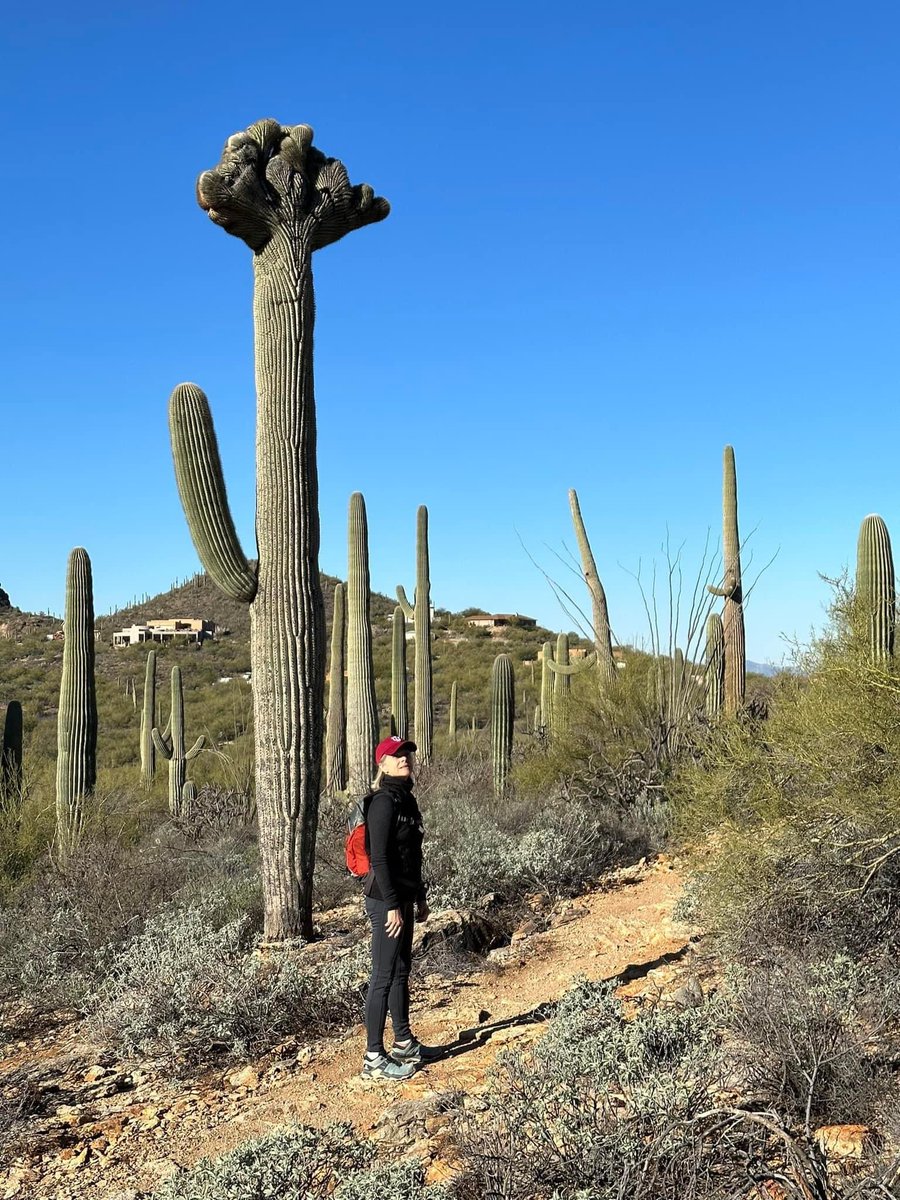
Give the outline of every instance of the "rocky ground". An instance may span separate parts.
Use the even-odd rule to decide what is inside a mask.
[[[414,1028],[422,1041],[445,1047],[445,1056],[400,1085],[366,1083],[358,1076],[365,1042],[362,1026],[309,1045],[299,1033],[261,1060],[175,1079],[166,1063],[125,1063],[87,1040],[75,1021],[0,1051],[0,1093],[7,1118],[16,1117],[22,1136],[12,1149],[12,1161],[0,1162],[0,1198],[28,1200],[134,1200],[203,1155],[218,1155],[252,1137],[294,1121],[321,1127],[335,1121],[350,1121],[361,1135],[417,1155],[427,1163],[429,1180],[445,1179],[454,1169],[454,1152],[448,1131],[451,1109],[459,1104],[477,1108],[490,1065],[501,1047],[535,1040],[554,1004],[576,977],[618,979],[623,994],[663,993],[677,1003],[694,1003],[704,984],[695,949],[697,933],[672,916],[682,881],[672,861],[664,857],[628,870],[581,897],[551,905],[533,896],[533,916],[520,926],[509,945],[493,951],[459,975],[434,970],[435,954],[420,955],[413,979]],[[329,913],[320,952],[367,928],[358,902]],[[437,914],[416,936],[432,938],[459,923],[453,914]]]

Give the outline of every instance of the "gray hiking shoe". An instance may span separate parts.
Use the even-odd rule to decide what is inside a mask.
[[[418,1065],[435,1061],[442,1056],[441,1048],[424,1045],[414,1038],[406,1045],[399,1045],[395,1043],[390,1052],[390,1056],[396,1063]]]
[[[396,1082],[401,1082],[410,1078],[415,1074],[416,1063],[411,1061],[403,1063],[397,1062],[384,1055],[373,1058],[366,1054],[361,1075],[363,1079],[374,1080],[386,1080]]]

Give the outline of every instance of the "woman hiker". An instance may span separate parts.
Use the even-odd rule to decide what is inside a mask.
[[[365,907],[372,926],[372,966],[366,1001],[367,1048],[362,1073],[363,1078],[401,1081],[413,1075],[418,1065],[438,1056],[434,1049],[423,1045],[413,1036],[409,1022],[409,979],[414,920],[426,921],[429,913],[422,875],[422,816],[412,790],[415,743],[394,735],[381,741],[375,751],[377,774],[365,807],[366,839],[371,868],[364,885]],[[391,1016],[394,1038],[390,1055],[385,1051],[384,1034],[388,1010]]]

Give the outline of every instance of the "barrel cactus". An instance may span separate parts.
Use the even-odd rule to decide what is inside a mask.
[[[613,652],[611,631],[606,597],[586,531],[575,489],[569,489],[570,510],[581,559],[583,576],[591,598],[592,610],[592,628],[600,677],[604,684],[608,685],[617,681],[617,670]]]
[[[884,663],[893,657],[896,615],[895,575],[890,536],[884,520],[878,514],[870,514],[864,518],[859,531],[857,554],[856,604],[867,635],[872,662]]]
[[[734,715],[744,705],[746,674],[746,658],[740,547],[738,524],[738,501],[734,449],[730,445],[725,447],[723,458],[723,585],[719,587],[707,586],[712,595],[725,598],[722,617],[725,655],[725,686],[724,705],[726,713]]]
[[[180,818],[185,815],[183,806],[184,788],[187,781],[187,764],[197,758],[205,743],[205,737],[201,735],[190,749],[186,749],[184,721],[184,706],[181,668],[173,665],[171,673],[171,703],[168,735],[156,728],[152,728],[152,737],[156,751],[169,763],[169,809],[173,817]]]
[[[170,427],[179,489],[194,543],[204,566],[224,593],[250,605],[257,803],[264,902],[264,935],[268,941],[312,935],[312,893],[323,739],[325,620],[318,565],[319,527],[313,356],[314,299],[312,254],[358,228],[386,218],[390,207],[366,185],[351,187],[344,164],[312,147],[313,129],[264,119],[228,139],[219,165],[199,176],[197,199],[212,220],[247,244],[253,253],[257,405],[257,564],[249,562],[239,545],[229,508],[208,404],[200,389],[188,384],[175,389],[170,404]]]
[[[423,505],[417,511],[416,560],[416,585],[413,605],[410,605],[402,586],[397,589],[398,599],[406,617],[414,619],[415,639],[414,692],[414,724],[419,764],[426,765],[431,761],[433,736],[433,702],[430,577],[428,534],[428,509]]]
[[[141,779],[146,788],[151,787],[155,774],[155,748],[152,736],[152,730],[156,723],[156,675],[157,655],[155,650],[150,650],[147,656],[140,731]]]
[[[329,700],[326,727],[326,790],[328,795],[333,797],[343,792],[346,782],[346,718],[345,695],[345,640],[346,630],[344,588],[340,582],[334,588],[329,676]]]
[[[347,607],[347,755],[348,789],[352,797],[358,798],[368,791],[374,768],[374,751],[379,737],[372,648],[372,633],[370,615],[370,585],[367,520],[364,498],[358,491],[351,496],[349,513]]]
[[[77,547],[70,552],[67,569],[62,672],[57,729],[56,809],[58,854],[61,862],[65,862],[77,846],[82,831],[84,818],[84,798],[93,792],[96,780],[97,711],[94,668],[95,660],[94,618],[91,561],[85,549]]]
[[[715,719],[722,710],[725,682],[725,656],[723,623],[719,613],[709,613],[706,624],[705,663],[705,710],[708,718]]]
[[[11,700],[7,706],[4,722],[2,745],[0,753],[0,806],[6,800],[16,801],[21,795],[23,783],[23,714],[21,702]]]
[[[507,791],[512,754],[515,711],[515,683],[513,667],[509,655],[502,653],[495,658],[492,670],[491,685],[491,735],[494,795],[501,796]]]
[[[392,627],[391,710],[391,733],[404,739],[408,737],[408,687],[406,621],[402,606],[398,605],[394,608]]]

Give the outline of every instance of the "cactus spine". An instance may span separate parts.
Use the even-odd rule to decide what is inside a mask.
[[[155,776],[155,748],[151,732],[156,722],[156,668],[157,656],[155,650],[149,650],[146,662],[140,737],[141,763],[141,779],[144,786],[149,789]]]
[[[452,746],[456,744],[457,738],[457,723],[458,691],[457,681],[454,680],[451,685],[449,713],[449,741]]]
[[[607,602],[604,589],[598,573],[593,553],[588,539],[575,489],[569,489],[570,509],[576,538],[581,558],[583,576],[591,597],[592,609],[592,626],[600,676],[604,684],[609,685],[617,680],[617,670],[613,654],[612,641]]]
[[[70,553],[67,567],[63,657],[58,720],[56,787],[57,836],[60,861],[64,863],[76,847],[83,827],[83,799],[94,790],[96,775],[97,712],[94,669],[95,649],[91,562],[84,548],[75,548]]]
[[[378,725],[372,652],[372,634],[370,616],[370,584],[366,509],[363,495],[357,492],[351,496],[349,510],[347,609],[347,755],[348,789],[352,797],[358,798],[368,791],[374,769],[374,752],[378,739]]]
[[[391,719],[392,733],[403,738],[408,738],[408,688],[406,622],[402,606],[398,605],[394,609],[392,629]]]
[[[312,893],[323,740],[325,641],[324,604],[318,571],[319,529],[313,353],[314,300],[312,254],[350,232],[387,216],[390,206],[367,186],[351,187],[343,164],[312,147],[312,128],[263,120],[228,138],[219,166],[202,174],[197,183],[197,200],[213,221],[246,242],[253,253],[257,407],[257,567],[251,566],[239,546],[229,508],[206,397],[191,384],[175,389],[170,406],[170,423],[179,489],[193,539],[204,566],[225,593],[250,604],[257,802],[264,905],[264,937],[270,941],[312,935]]]
[[[340,582],[334,588],[330,658],[329,701],[326,728],[326,786],[328,795],[332,797],[343,792],[346,782],[346,753],[345,664],[345,619],[344,588]]]
[[[500,654],[495,659],[492,670],[491,691],[491,737],[494,793],[499,797],[507,790],[512,753],[515,711],[515,681],[512,663],[508,654]]]
[[[725,682],[725,662],[724,635],[722,619],[718,613],[709,613],[706,624],[705,663],[705,677],[706,689],[705,708],[708,719],[714,720],[722,710]]]
[[[184,817],[184,791],[187,780],[187,764],[198,756],[205,743],[205,737],[201,735],[189,751],[185,748],[183,687],[180,667],[173,665],[171,673],[171,705],[168,737],[153,726],[152,737],[156,751],[169,762],[169,807],[171,815],[176,818]]]
[[[409,604],[403,587],[397,589],[398,600],[406,616],[414,619],[415,636],[414,697],[414,720],[418,762],[425,766],[432,760],[433,720],[433,694],[432,671],[430,579],[428,536],[428,508],[422,504],[417,511],[416,564],[416,584],[413,607]]]
[[[856,600],[861,619],[865,622],[872,662],[882,663],[893,657],[896,616],[895,575],[890,537],[884,520],[875,513],[864,518],[859,531],[857,555]]]
[[[710,593],[725,599],[722,617],[725,655],[725,684],[724,705],[726,713],[733,715],[743,706],[745,694],[746,670],[745,636],[741,571],[737,486],[734,450],[730,445],[725,447],[723,457],[723,558],[724,578],[722,588],[707,585]]]
[[[2,746],[0,757],[0,807],[6,802],[14,801],[21,796],[23,781],[23,714],[20,702],[12,700],[7,706],[4,723]]]

